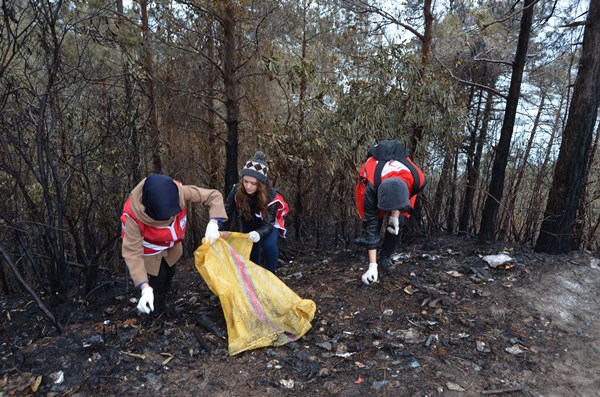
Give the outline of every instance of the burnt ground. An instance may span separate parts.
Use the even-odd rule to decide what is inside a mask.
[[[153,318],[137,313],[131,300],[138,294],[124,291],[125,280],[116,280],[95,291],[86,301],[75,302],[62,335],[58,335],[28,296],[11,296],[0,300],[2,320],[0,354],[0,395],[93,396],[154,395],[269,396],[289,395],[394,396],[595,396],[600,395],[600,320],[600,259],[582,251],[568,256],[548,256],[496,246],[485,246],[466,239],[445,238],[407,245],[396,269],[369,288],[359,280],[366,267],[361,250],[339,251],[328,254],[288,253],[279,275],[299,296],[316,301],[317,309],[312,328],[301,340],[281,347],[253,350],[231,357],[227,353],[224,319],[218,299],[213,296],[189,259],[179,263],[168,312]],[[516,259],[511,263],[492,269],[480,256],[505,252]]]

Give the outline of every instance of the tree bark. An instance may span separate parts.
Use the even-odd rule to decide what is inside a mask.
[[[532,23],[535,0],[525,0],[522,15],[515,59],[513,63],[513,68],[503,123],[492,169],[492,175],[483,211],[479,235],[481,240],[490,241],[495,239],[498,212],[503,195],[505,174],[510,152],[510,148],[520,93],[520,89],[523,75]]]
[[[239,145],[238,126],[239,122],[238,117],[239,110],[238,87],[238,82],[236,70],[236,57],[237,45],[235,33],[236,24],[235,13],[235,5],[233,1],[228,0],[225,5],[225,13],[221,20],[224,36],[223,80],[225,95],[226,119],[227,132],[226,153],[225,182],[225,195],[227,195],[234,184],[238,182],[239,178],[238,167]]]
[[[477,139],[477,132],[479,128],[479,122],[481,119],[481,111],[483,96],[483,90],[480,90],[478,95],[477,106],[475,117],[475,123],[471,129],[469,143],[467,147],[466,158],[466,176],[465,187],[459,219],[458,230],[459,234],[467,234],[470,223],[473,197],[475,185],[473,184],[475,177],[475,171],[473,166]],[[474,87],[471,87],[471,93],[470,97],[472,98],[474,93]]]
[[[160,139],[160,135],[154,90],[154,80],[152,56],[150,46],[151,44],[147,10],[148,0],[137,0],[140,6],[142,21],[143,55],[144,67],[146,75],[145,82],[146,94],[149,110],[150,134],[150,144],[152,152],[152,156],[153,172],[158,173],[162,173],[162,163],[160,153],[161,144]]]
[[[596,137],[590,151],[589,160],[585,171],[584,182],[579,200],[577,217],[571,238],[571,247],[576,250],[581,248],[583,241],[588,211],[588,188],[591,186],[588,180],[591,168],[595,161],[600,135],[600,131],[596,131]]]
[[[554,176],[539,236],[535,246],[535,251],[554,254],[567,253],[571,251],[571,235],[576,217],[579,199],[584,182],[590,150],[594,127],[600,102],[600,1],[591,1],[586,21],[581,58],[568,118],[555,169]]]

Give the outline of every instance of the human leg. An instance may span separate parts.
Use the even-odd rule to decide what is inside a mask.
[[[381,247],[381,251],[379,263],[380,263],[383,270],[387,272],[394,270],[395,265],[391,259],[391,257],[394,253],[400,244],[401,236],[401,232],[403,225],[404,221],[404,217],[400,215],[399,220],[399,229],[400,231],[397,236],[391,233],[386,229],[384,238]]]
[[[260,265],[273,272],[277,271],[278,264],[279,254],[278,244],[279,230],[276,228],[274,228],[270,235],[261,240],[260,243],[264,256],[264,264]]]
[[[164,309],[166,297],[171,288],[171,282],[175,273],[175,266],[169,266],[165,259],[162,259],[158,274],[156,276],[148,275],[149,285],[154,289],[155,303],[155,309],[156,313],[161,313]]]

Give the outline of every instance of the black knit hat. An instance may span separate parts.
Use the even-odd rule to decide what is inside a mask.
[[[241,172],[242,176],[250,176],[255,178],[264,184],[268,183],[267,182],[269,166],[266,160],[266,155],[261,151],[257,151],[251,159],[247,161]]]
[[[179,192],[178,188],[171,177],[165,175],[151,174],[145,180],[142,192],[142,202],[145,208],[146,214],[155,220],[161,221],[166,220],[180,212],[181,208],[179,202]]]
[[[402,210],[410,207],[409,194],[407,184],[402,179],[393,177],[384,180],[379,186],[378,191],[378,208],[383,211]]]

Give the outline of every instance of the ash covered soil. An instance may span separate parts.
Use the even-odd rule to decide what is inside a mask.
[[[184,396],[277,396],[281,395],[400,396],[600,396],[600,261],[597,255],[581,251],[567,256],[548,256],[502,246],[482,245],[473,240],[445,237],[407,244],[393,273],[380,275],[380,283],[367,288],[360,280],[366,264],[362,250],[335,251],[327,254],[287,250],[285,263],[277,275],[301,297],[314,300],[318,308],[310,330],[302,339],[281,347],[260,349],[228,356],[225,322],[218,299],[214,297],[188,258],[179,263],[167,312],[153,318],[138,313],[130,299],[138,297],[136,291],[125,292],[125,279],[115,280],[95,290],[86,301],[74,302],[64,318],[65,332],[59,336],[28,295],[1,298],[0,395],[88,396],[157,395]],[[504,252],[515,260],[492,269],[481,257]]]

